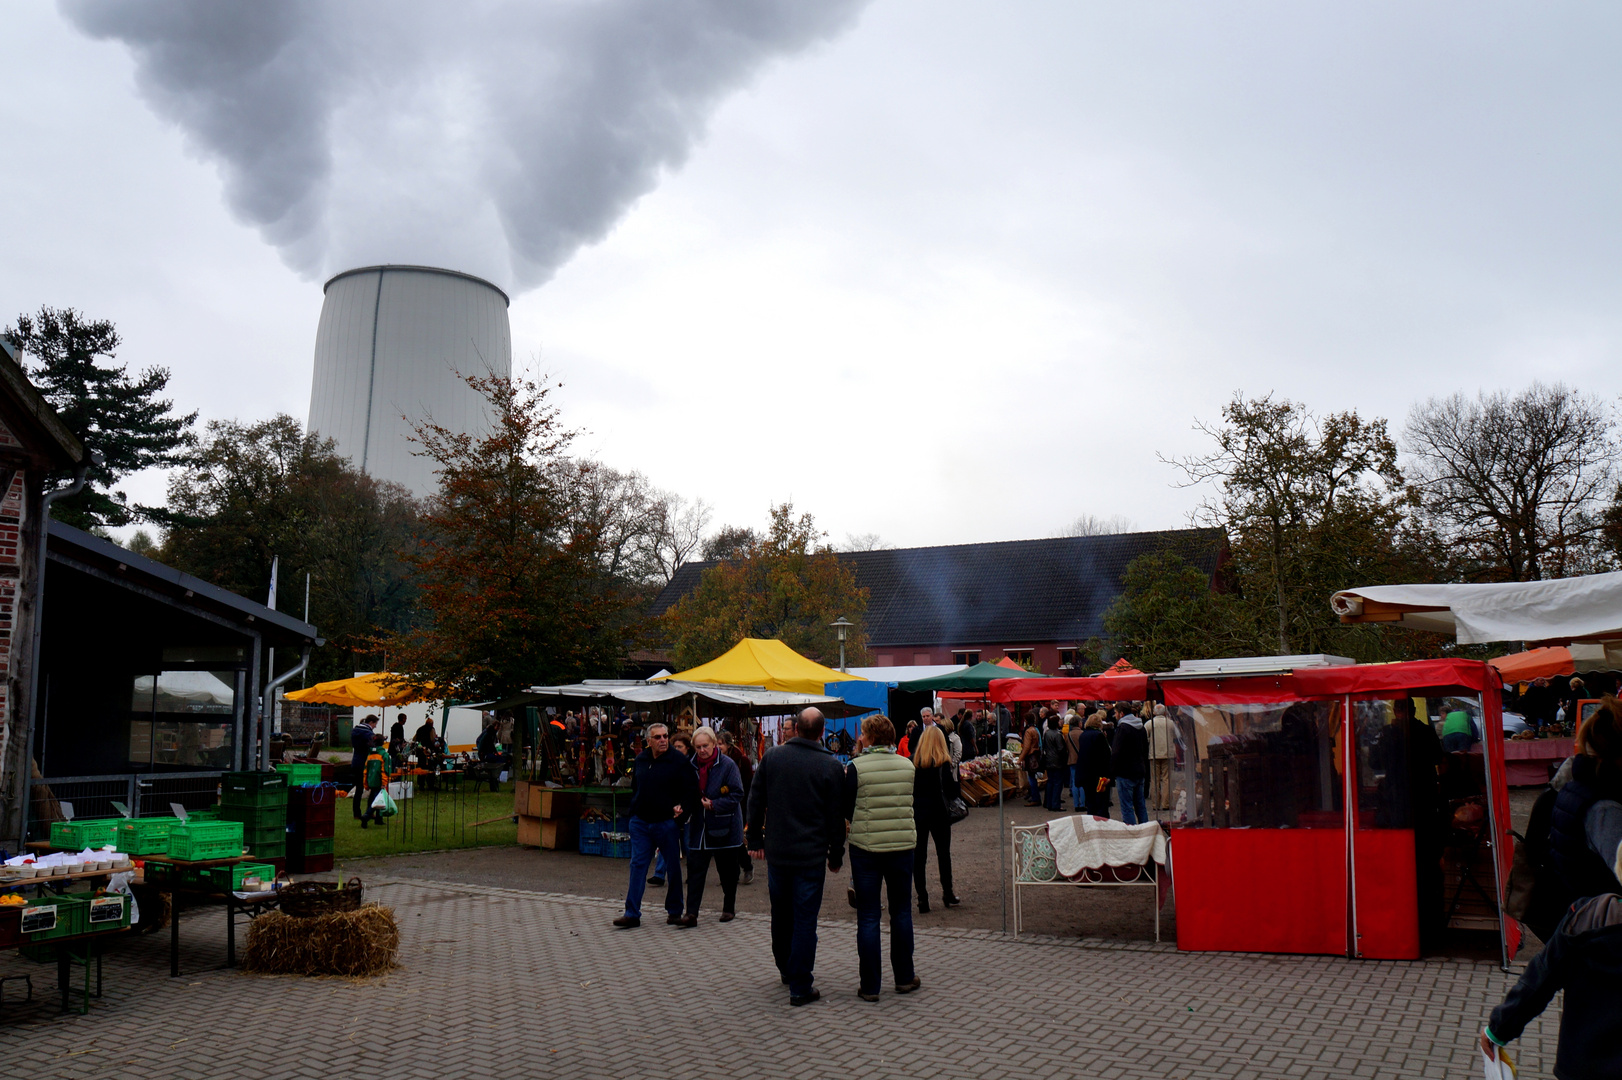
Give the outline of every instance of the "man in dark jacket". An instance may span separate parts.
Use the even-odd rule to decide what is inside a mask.
[[[623,915],[612,922],[618,930],[641,926],[641,899],[646,888],[648,871],[655,849],[663,854],[667,868],[666,924],[679,925],[683,914],[683,899],[679,825],[699,802],[698,774],[684,754],[671,751],[669,729],[664,723],[654,723],[646,730],[647,747],[633,760],[629,826],[631,842],[630,878]]]
[[[768,752],[761,760],[750,789],[746,845],[753,858],[766,860],[774,960],[790,993],[790,1005],[803,1006],[821,997],[813,985],[817,941],[816,922],[821,906],[826,870],[839,871],[843,860],[845,821],[842,809],[843,769],[821,743],[825,721],[819,710],[810,707],[799,714],[795,737]]]
[[[1569,909],[1555,933],[1490,1018],[1480,1037],[1482,1051],[1491,1054],[1493,1045],[1502,1046],[1520,1036],[1526,1025],[1546,1008],[1558,990],[1566,989],[1554,1074],[1560,1080],[1609,1080],[1622,1075],[1622,960],[1622,895],[1611,893],[1580,900]]]
[[[371,753],[377,717],[367,715],[353,725],[351,734],[353,779],[352,806],[354,818],[359,820],[363,817],[362,806],[366,793],[364,779],[366,759]]]
[[[1062,791],[1068,776],[1068,754],[1061,729],[1062,719],[1059,715],[1050,712],[1047,721],[1047,729],[1041,734],[1042,763],[1046,774],[1045,781],[1046,794],[1045,809],[1051,812],[1062,811]]]
[[[1148,821],[1145,781],[1147,776],[1148,742],[1142,720],[1127,711],[1124,706],[1116,705],[1117,723],[1111,745],[1111,769],[1116,785],[1121,807],[1123,821],[1128,824],[1141,824]]]

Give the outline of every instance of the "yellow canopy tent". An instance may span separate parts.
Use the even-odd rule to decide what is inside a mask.
[[[306,689],[285,693],[285,699],[305,703],[335,705],[356,708],[381,708],[434,699],[433,686],[414,687],[401,675],[385,672],[380,672],[351,678],[320,683]]]
[[[759,686],[765,689],[823,696],[827,682],[864,681],[855,676],[819,664],[799,654],[778,640],[745,638],[727,652],[704,665],[666,677],[673,680],[728,685]]]

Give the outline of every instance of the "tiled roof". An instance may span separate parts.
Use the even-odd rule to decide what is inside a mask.
[[[1122,592],[1125,569],[1136,556],[1170,546],[1197,568],[1214,575],[1226,540],[1220,529],[1188,529],[1151,532],[840,553],[837,558],[855,565],[858,584],[869,591],[866,625],[870,645],[972,645],[1083,641],[1102,633],[1102,615]],[[699,576],[712,562],[685,563],[653,603],[651,614],[660,614],[697,586]]]

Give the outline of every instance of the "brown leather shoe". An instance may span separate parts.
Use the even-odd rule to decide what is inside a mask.
[[[735,920],[735,913],[731,912],[723,912],[720,916],[719,921],[723,923],[729,922]]]
[[[896,986],[895,991],[899,994],[909,994],[919,989],[921,985],[921,980],[915,977],[912,981],[906,984]]]
[[[692,928],[698,926],[698,918],[696,914],[686,914],[674,920],[674,924],[682,928]]]
[[[627,916],[623,916],[613,920],[612,925],[617,929],[626,929],[639,927],[641,923],[640,918]]]
[[[667,925],[679,925],[682,920],[682,916],[677,914],[667,914]]]

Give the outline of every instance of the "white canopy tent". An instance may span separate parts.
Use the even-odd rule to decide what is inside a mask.
[[[1520,642],[1531,644],[1599,645],[1622,663],[1622,571],[1546,581],[1470,584],[1373,586],[1336,592],[1330,599],[1331,608],[1343,622],[1386,622],[1418,630],[1454,634],[1459,643]]]
[[[485,703],[484,708],[508,708],[558,698],[609,700],[627,704],[650,704],[696,698],[717,704],[738,707],[752,715],[780,715],[814,706],[839,716],[849,708],[841,698],[823,695],[811,695],[766,689],[758,686],[742,686],[668,680],[653,682],[634,680],[586,680],[576,684],[531,687],[524,693],[500,702]]]

